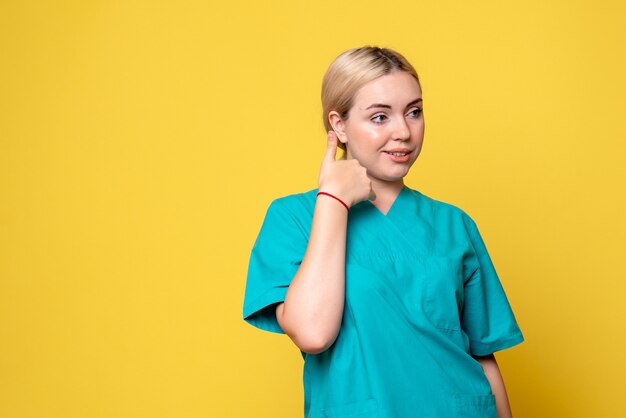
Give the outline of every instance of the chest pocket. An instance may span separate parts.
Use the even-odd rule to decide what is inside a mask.
[[[424,288],[424,311],[430,322],[438,328],[446,330],[457,331],[461,331],[460,316],[463,304],[463,288],[462,261],[449,257],[431,257],[424,265],[423,271],[415,274],[423,274]]]
[[[375,291],[369,293],[374,297],[368,300],[366,309],[375,309],[377,298],[383,298],[387,304],[392,304],[418,322],[425,320],[433,326],[450,334],[458,334],[452,331],[461,331],[460,314],[463,304],[463,289],[462,262],[456,258],[439,256],[417,257],[411,254],[398,253],[391,255],[387,254],[383,255],[370,253],[367,257],[358,257],[358,267],[349,261],[346,272],[347,286],[347,298],[351,298],[352,282],[359,288],[364,286]]]

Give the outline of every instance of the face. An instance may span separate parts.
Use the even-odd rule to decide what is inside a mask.
[[[423,114],[421,89],[416,79],[407,72],[396,71],[373,80],[358,90],[346,120],[340,120],[339,115],[331,116],[339,140],[346,145],[346,157],[356,159],[367,169],[369,177],[374,181],[381,183],[401,183],[421,151],[425,127]]]

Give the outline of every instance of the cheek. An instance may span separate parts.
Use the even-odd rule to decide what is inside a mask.
[[[420,142],[422,141],[424,136],[425,128],[424,124],[423,123],[414,127],[413,134]]]
[[[359,145],[366,146],[374,144],[383,139],[384,135],[381,128],[371,124],[362,124],[364,125],[355,126],[350,133],[349,139],[351,139],[356,142],[358,141]]]

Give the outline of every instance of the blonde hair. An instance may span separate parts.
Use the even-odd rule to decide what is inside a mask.
[[[417,73],[412,65],[399,53],[390,49],[371,46],[366,46],[359,48],[351,49],[342,53],[330,64],[323,78],[321,95],[323,112],[323,121],[326,132],[333,130],[328,118],[330,111],[336,111],[345,121],[349,116],[349,112],[353,105],[354,97],[360,88],[371,81],[395,71],[402,71],[411,74],[419,82]],[[340,147],[345,150],[344,144],[339,143]]]

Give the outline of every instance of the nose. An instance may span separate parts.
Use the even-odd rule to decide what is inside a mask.
[[[410,130],[406,120],[403,118],[398,118],[396,123],[394,127],[394,139],[402,141],[407,141],[410,137]]]

